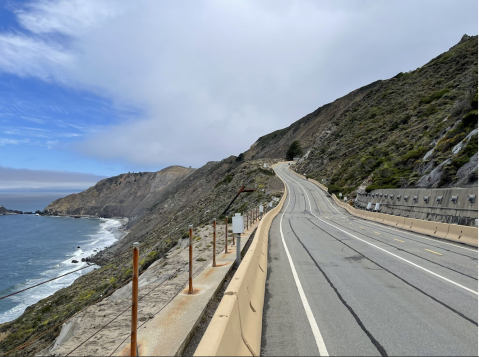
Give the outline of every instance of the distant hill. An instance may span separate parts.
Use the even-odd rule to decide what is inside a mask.
[[[268,157],[284,157],[290,143],[299,139],[308,155],[297,165],[299,170],[331,186],[332,190],[353,191],[363,183],[371,189],[397,187],[422,187],[477,186],[477,134],[478,38],[465,35],[457,45],[416,70],[398,74],[391,79],[378,81],[354,91],[332,103],[323,106],[284,129],[279,130],[259,138],[245,154],[246,160]]]
[[[157,201],[162,199],[167,190],[195,171],[194,170],[179,166],[171,166],[157,172],[151,172],[129,173],[120,175],[102,180],[92,187],[78,194],[72,194],[60,199],[56,200],[46,207],[45,212],[55,215],[84,215],[104,217],[127,217],[134,221],[138,218],[143,216]]]

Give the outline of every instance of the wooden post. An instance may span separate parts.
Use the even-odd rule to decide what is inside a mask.
[[[216,267],[216,218],[214,218],[213,221],[213,262],[212,266],[215,267]]]
[[[225,253],[228,253],[228,218],[226,215],[225,220]]]
[[[137,356],[137,340],[138,306],[138,289],[139,267],[139,243],[135,242],[133,245],[133,269],[132,292],[132,310],[131,329],[131,333],[130,356]]]
[[[190,225],[189,228],[189,289],[188,293],[191,294],[193,294],[193,267],[192,258],[193,260],[192,241],[193,233],[192,229],[192,225]]]

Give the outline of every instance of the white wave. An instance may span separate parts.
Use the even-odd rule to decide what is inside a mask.
[[[81,258],[86,258],[111,245],[116,242],[119,235],[118,229],[121,225],[120,221],[112,219],[100,219],[102,220],[96,233],[92,235],[90,239],[81,241],[82,242],[89,242],[89,244],[78,249],[71,253],[68,258],[55,265],[50,269],[40,273],[38,278],[30,279],[21,284],[18,284],[11,289],[17,291],[39,283],[73,271],[89,265],[85,262],[81,262]],[[8,298],[12,302],[18,303],[14,307],[0,314],[0,323],[8,322],[20,316],[25,310],[29,306],[51,295],[57,291],[70,285],[79,277],[95,269],[95,264],[87,268],[39,286]],[[72,260],[77,260],[79,263],[72,263]]]

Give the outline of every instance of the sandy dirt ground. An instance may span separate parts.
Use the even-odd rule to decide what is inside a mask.
[[[129,339],[131,319],[131,283],[116,291],[112,295],[63,325],[61,333],[51,348],[43,351],[42,355],[48,355],[52,356],[65,355],[77,356],[92,355],[108,356],[112,354],[118,354],[120,349],[115,350],[125,339]],[[152,318],[173,298],[184,288],[188,280],[188,239],[183,239],[172,249],[168,253],[166,257],[154,262],[139,278],[139,300],[138,321],[139,326]],[[193,258],[194,256],[193,266],[195,274],[199,274],[211,262],[212,256],[213,229],[211,225],[196,228],[194,233]],[[217,236],[216,253],[218,254],[224,250],[225,234],[225,226],[217,224]],[[229,246],[232,242],[231,233],[229,233]]]

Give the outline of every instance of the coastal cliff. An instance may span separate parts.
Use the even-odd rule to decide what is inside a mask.
[[[53,202],[45,208],[44,213],[51,215],[88,216],[95,216],[108,218],[115,217],[128,217],[132,223],[139,217],[143,216],[153,204],[162,199],[167,187],[175,186],[195,170],[179,166],[171,166],[156,172],[150,172],[128,173],[109,178],[102,180],[92,187],[84,191],[77,194],[72,194]]]

